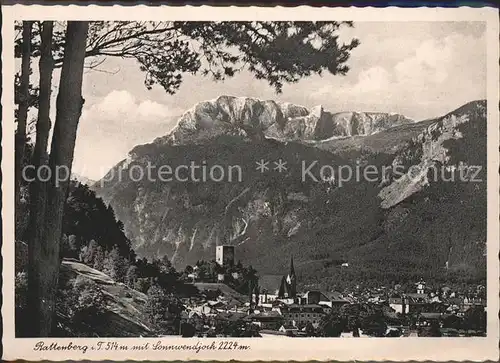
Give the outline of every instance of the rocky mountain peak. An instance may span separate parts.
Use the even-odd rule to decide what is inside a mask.
[[[239,97],[224,95],[215,99],[204,101],[196,104],[181,116],[175,128],[168,135],[155,139],[156,143],[175,145],[201,143],[221,135],[239,136],[251,140],[260,140],[266,137],[284,140],[322,140],[337,136],[371,135],[389,128],[413,122],[414,121],[398,114],[366,112],[351,112],[333,113],[326,111],[321,104],[310,109],[303,106],[285,102],[279,102],[271,100],[264,100],[248,97]]]

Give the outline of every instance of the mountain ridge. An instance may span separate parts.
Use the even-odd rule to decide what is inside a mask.
[[[411,123],[415,121],[402,115],[394,113],[372,112],[344,112],[332,113],[327,111],[320,105],[309,108],[287,102],[279,102],[271,100],[261,100],[256,98],[228,96],[224,95],[214,99],[197,103],[180,117],[178,123],[170,133],[153,141],[155,143],[167,143],[172,145],[203,142],[210,138],[224,134],[236,135],[258,140],[268,137],[284,140],[321,140],[337,136],[370,135],[394,126]]]
[[[406,173],[409,167],[438,162],[451,166],[462,162],[468,165],[486,165],[486,101],[473,101],[439,118],[396,126],[367,136],[353,136],[317,144],[307,144],[300,140],[282,142],[265,138],[251,140],[240,134],[217,134],[198,143],[176,143],[156,142],[135,147],[128,159],[114,168],[127,170],[133,165],[178,165],[192,160],[225,165],[243,165],[247,176],[241,183],[185,183],[133,182],[125,178],[105,181],[95,192],[112,205],[139,253],[145,256],[167,255],[180,268],[201,259],[213,259],[216,244],[237,244],[238,256],[264,273],[279,273],[293,254],[298,262],[308,268],[298,272],[305,283],[325,284],[328,289],[347,276],[353,281],[369,272],[371,279],[421,278],[420,274],[444,277],[459,268],[468,271],[466,276],[482,276],[484,270],[482,252],[485,245],[485,207],[479,201],[485,200],[485,184],[430,182],[406,194],[405,188],[398,188],[394,176],[388,175],[386,181],[350,183],[340,188],[327,182],[300,181],[300,162],[316,160],[322,165],[402,165]],[[273,171],[263,176],[255,170],[255,160],[276,160],[281,159],[288,161],[289,170],[282,174]],[[340,270],[330,261],[349,260],[350,271]],[[445,261],[449,261],[450,271],[443,271]],[[386,190],[393,190],[395,194],[388,199]],[[427,152],[434,147],[438,154]],[[447,235],[454,235],[454,240],[450,242]],[[317,279],[324,275],[324,282]]]

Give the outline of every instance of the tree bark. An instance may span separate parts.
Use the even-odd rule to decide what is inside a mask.
[[[64,57],[59,86],[59,91],[56,105],[57,109],[49,161],[51,176],[47,185],[47,198],[45,202],[37,197],[37,207],[34,228],[43,231],[41,235],[37,231],[33,243],[30,264],[29,278],[32,283],[28,288],[31,292],[33,321],[33,336],[49,336],[52,329],[52,319],[54,311],[60,263],[59,253],[62,234],[62,221],[70,177],[78,124],[83,104],[82,91],[82,85],[88,22],[75,22],[69,21],[67,27]]]
[[[38,118],[36,126],[36,142],[34,152],[35,162],[40,162],[40,166],[48,162],[47,150],[49,134],[51,126],[50,113],[50,104],[51,92],[52,76],[54,68],[54,62],[52,54],[53,38],[53,21],[44,21],[42,25],[41,39],[42,39],[40,52],[39,71],[40,75],[39,86],[39,107]]]
[[[29,86],[30,75],[31,41],[33,22],[29,21],[23,21],[22,42],[22,54],[20,82],[20,100],[18,112],[17,127],[15,138],[15,204],[16,224],[15,239],[19,238],[20,231],[18,229],[18,217],[20,198],[20,193],[22,170],[21,170],[25,153],[27,117],[30,99]]]
[[[46,235],[46,225],[45,220],[47,200],[48,183],[45,178],[45,172],[42,178],[37,178],[30,186],[30,221],[28,235],[28,310],[31,321],[41,321],[40,303],[43,298],[45,286],[41,281],[43,270],[45,269],[44,250]],[[39,82],[39,104],[38,117],[36,125],[36,138],[33,157],[33,163],[36,170],[41,170],[42,166],[47,166],[48,162],[47,150],[50,128],[51,128],[49,115],[50,111],[50,99],[53,68],[52,54],[53,22],[47,21],[42,23],[39,68],[40,77]],[[45,336],[49,334],[42,330],[39,325],[31,324],[32,331],[27,333],[31,336]]]

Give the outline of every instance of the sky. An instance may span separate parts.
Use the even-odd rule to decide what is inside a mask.
[[[159,86],[148,91],[144,85],[144,75],[134,61],[110,57],[97,70],[87,70],[84,75],[83,96],[86,100],[78,130],[73,171],[97,181],[112,167],[127,156],[128,152],[136,145],[146,143],[166,134],[175,126],[180,115],[196,103],[223,95],[245,96],[290,102],[310,107],[321,105],[330,112],[360,111],[396,112],[417,120],[440,116],[455,109],[469,101],[486,98],[486,32],[484,22],[356,22],[353,28],[340,28],[340,39],[347,41],[355,37],[360,40],[360,45],[352,51],[348,64],[351,69],[346,76],[335,76],[328,74],[306,78],[295,84],[284,86],[282,94],[278,94],[264,81],[256,80],[247,70],[224,82],[216,82],[202,76],[186,76],[180,90],[174,95],[169,95]]]

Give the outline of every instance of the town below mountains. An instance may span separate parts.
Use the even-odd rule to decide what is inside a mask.
[[[451,287],[447,285],[427,284],[422,280],[412,283],[389,286],[356,287],[345,291],[300,290],[292,257],[288,272],[283,275],[259,275],[257,271],[234,260],[235,246],[218,246],[214,260],[197,262],[195,266],[187,266],[182,273],[175,271],[166,259],[155,260],[150,264],[142,260],[136,260],[133,265],[118,257],[113,250],[101,260],[99,245],[91,244],[76,258],[66,257],[62,259],[55,336],[126,337],[149,337],[179,335],[186,337],[381,337],[441,337],[486,336],[486,289],[484,285]],[[27,247],[18,244],[16,291],[17,314],[22,314],[25,285],[23,267],[26,257],[20,252]],[[18,336],[22,336],[23,325],[19,319]]]
[[[287,104],[230,97],[224,97],[195,106],[184,115],[172,132],[148,144],[138,146],[102,180],[92,184],[74,176],[65,208],[55,336],[248,336],[260,337],[273,336],[388,337],[397,336],[483,336],[486,329],[486,101],[474,101],[436,119],[415,122],[399,115],[367,113],[331,114],[319,107],[312,110]],[[246,174],[240,182],[132,180],[128,171],[134,166],[186,165],[193,161],[208,165],[240,165]],[[322,181],[302,180],[300,165],[305,161],[327,165],[396,166],[404,172],[396,176],[390,167],[381,179],[336,184],[339,174]],[[16,336],[25,336],[26,280],[27,248],[21,233],[16,245]],[[29,216],[29,184],[23,184],[21,204],[16,211],[16,223],[21,231],[26,230]],[[286,170],[258,171],[256,161],[273,161],[286,160]],[[446,170],[446,178],[434,178],[434,170]],[[458,170],[465,179],[450,179]]]

